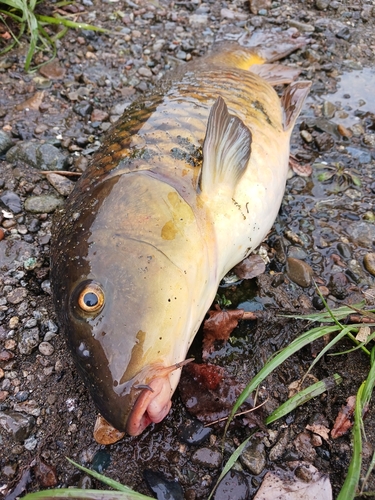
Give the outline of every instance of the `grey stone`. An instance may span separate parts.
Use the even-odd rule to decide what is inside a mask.
[[[255,442],[250,442],[246,448],[243,451],[240,457],[240,460],[244,467],[246,467],[253,475],[258,475],[262,472],[265,467],[266,463],[266,458],[265,447],[263,443],[258,440],[253,441]]]
[[[0,155],[5,153],[7,151],[13,146],[13,142],[11,138],[7,133],[2,130],[0,130]]]
[[[12,434],[15,440],[20,441],[24,441],[30,434],[35,424],[35,418],[30,415],[26,415],[22,413],[11,410],[5,410],[0,412],[0,425],[8,432]]]
[[[24,330],[21,333],[18,345],[19,352],[22,354],[27,355],[31,354],[34,349],[38,346],[39,342],[39,330],[37,326],[35,328]]]
[[[46,171],[47,170],[63,170],[67,163],[67,156],[64,154],[57,148],[51,144],[45,143],[41,143],[30,141],[22,141],[14,146],[7,152],[6,157],[7,161],[14,164],[21,162],[25,163],[35,168]]]
[[[63,205],[64,201],[62,198],[57,197],[53,195],[42,195],[38,196],[33,196],[26,199],[24,206],[25,210],[29,212],[37,214],[38,213],[51,213],[55,211],[55,210]]]
[[[15,214],[21,213],[22,209],[22,203],[20,197],[15,193],[11,191],[4,191],[0,197],[0,199],[4,206]]]
[[[220,465],[221,461],[221,452],[207,448],[200,448],[193,454],[192,458],[192,462],[205,467],[212,469],[216,469]]]

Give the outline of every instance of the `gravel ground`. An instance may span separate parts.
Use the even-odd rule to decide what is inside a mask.
[[[153,426],[138,438],[127,438],[106,448],[95,443],[92,433],[96,412],[76,372],[53,313],[49,277],[49,248],[53,215],[71,190],[77,176],[60,176],[57,171],[83,172],[106,131],[136,98],[152,90],[167,71],[205,54],[216,41],[256,30],[285,30],[291,28],[310,39],[309,45],[288,57],[285,63],[302,68],[301,78],[313,80],[312,92],[293,135],[292,148],[296,169],[311,175],[290,178],[280,215],[264,247],[270,259],[265,274],[233,286],[228,279],[218,293],[248,311],[271,311],[267,318],[255,324],[242,322],[228,345],[212,354],[208,361],[225,367],[230,375],[245,383],[271,354],[288,343],[305,326],[297,321],[277,318],[274,311],[323,308],[312,282],[312,275],[331,306],[365,299],[369,305],[374,305],[375,237],[374,189],[375,135],[374,63],[375,51],[375,9],[371,2],[344,2],[326,0],[281,2],[267,0],[237,1],[115,1],[83,0],[70,10],[73,19],[111,29],[110,34],[71,30],[59,41],[56,60],[31,73],[24,73],[25,45],[0,58],[0,403],[0,492],[9,500],[21,494],[51,486],[89,486],[93,481],[66,462],[65,456],[101,471],[141,492],[150,494],[149,484],[165,485],[171,492],[176,480],[185,493],[174,492],[171,498],[206,499],[221,470],[221,428],[213,426],[204,440],[186,438],[193,424],[203,432],[189,414],[177,393],[172,411],[163,423]],[[350,436],[322,439],[305,426],[321,424],[330,430],[341,407],[357,391],[369,368],[365,355],[357,351],[353,354],[324,359],[313,372],[319,380],[336,372],[343,376],[343,385],[307,405],[279,423],[257,433],[232,474],[230,492],[221,487],[215,500],[253,498],[266,472],[277,466],[284,468],[296,460],[304,460],[330,476],[335,496],[343,483],[351,455]],[[262,386],[269,400],[266,412],[287,398],[289,384],[301,377],[317,353],[312,346],[291,359]],[[248,434],[252,424],[241,419],[229,432],[224,453],[229,454]],[[366,423],[365,467],[374,449],[375,426],[371,404]],[[40,52],[33,61],[39,64],[49,58]],[[201,340],[199,335],[192,348],[199,353]],[[372,476],[367,488],[375,490]]]

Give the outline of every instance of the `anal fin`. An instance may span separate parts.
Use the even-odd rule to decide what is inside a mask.
[[[206,134],[203,145],[203,162],[200,179],[199,186],[202,192],[210,194],[219,190],[233,193],[247,166],[251,152],[251,148],[252,136],[250,131],[238,117],[229,113],[227,106],[223,98],[219,97],[216,101],[211,109],[206,130]]]

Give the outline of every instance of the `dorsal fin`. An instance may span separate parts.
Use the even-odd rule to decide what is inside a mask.
[[[298,81],[290,84],[285,90],[281,98],[281,104],[283,108],[283,127],[285,131],[289,130],[293,127],[311,87],[311,82],[307,81]]]
[[[202,192],[211,193],[221,189],[233,193],[238,182],[241,178],[247,166],[250,157],[252,137],[250,131],[238,117],[229,113],[226,103],[222,97],[218,97],[210,112],[203,147],[203,162],[199,184]]]

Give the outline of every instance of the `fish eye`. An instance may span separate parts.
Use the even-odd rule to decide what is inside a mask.
[[[78,298],[78,305],[81,310],[86,313],[98,313],[102,308],[104,304],[104,293],[101,287],[97,283],[89,282],[91,283],[86,283],[80,291]]]

